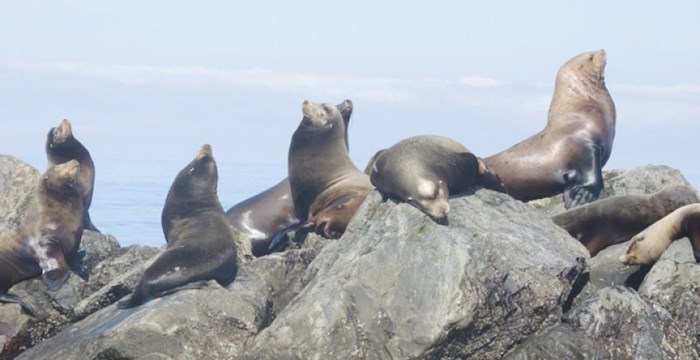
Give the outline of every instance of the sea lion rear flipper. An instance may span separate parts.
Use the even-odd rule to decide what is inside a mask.
[[[268,247],[268,251],[274,252],[279,249],[288,242],[289,238],[289,233],[304,228],[308,227],[308,222],[303,224],[299,223],[292,224],[276,234],[273,238]]]
[[[89,230],[101,233],[99,229],[97,229],[95,225],[92,222],[88,211],[85,211],[83,224],[83,228]]]
[[[37,311],[28,303],[18,296],[2,291],[0,291],[0,302],[11,303],[16,303],[22,306],[23,309],[33,317],[38,318]]]
[[[564,197],[565,208],[568,209],[595,201],[599,198],[604,186],[602,172],[602,148],[597,145],[593,145],[591,149],[591,162],[588,164],[583,164],[573,171],[566,173],[564,178],[566,185],[563,193]]]

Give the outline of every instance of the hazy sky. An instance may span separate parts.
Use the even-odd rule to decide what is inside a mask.
[[[0,153],[21,157],[42,157],[46,131],[64,118],[70,119],[80,140],[88,147],[99,167],[107,167],[112,158],[139,158],[153,161],[179,159],[186,165],[202,143],[211,143],[219,163],[285,163],[291,135],[301,119],[302,100],[337,103],[349,98],[356,104],[350,127],[351,156],[360,169],[375,151],[415,134],[441,134],[457,139],[479,156],[490,156],[543,129],[558,67],[578,53],[604,48],[608,54],[606,82],[617,107],[617,132],[611,158],[604,169],[627,169],[646,164],[666,164],[681,170],[697,189],[700,185],[698,162],[700,123],[700,1],[601,1],[569,2],[557,1],[303,1],[116,1],[1,1],[0,10]]]

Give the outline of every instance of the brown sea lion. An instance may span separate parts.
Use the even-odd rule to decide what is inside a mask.
[[[162,215],[162,225],[167,244],[165,251],[145,270],[130,299],[119,303],[119,308],[128,308],[140,305],[154,298],[170,294],[179,290],[202,287],[205,281],[214,279],[224,287],[233,281],[237,273],[237,264],[236,251],[233,234],[217,195],[218,172],[210,145],[203,145],[194,159],[178,173],[168,193]]]
[[[679,207],[700,201],[694,191],[684,186],[674,186],[662,190],[652,195],[623,195],[606,198],[565,211],[552,217],[553,221],[568,232],[573,237],[577,238],[588,250],[593,257],[600,251],[609,246],[627,241],[631,237]]]
[[[296,212],[303,227],[314,228],[317,233],[327,238],[336,238],[340,237],[360,204],[373,188],[368,176],[360,171],[353,163],[348,154],[345,123],[341,113],[336,106],[329,104],[315,104],[305,100],[302,108],[303,118],[292,138],[288,155],[288,174]]]
[[[514,198],[525,201],[552,196],[563,192],[566,209],[597,200],[603,188],[603,179],[601,170],[610,156],[614,139],[616,113],[613,101],[605,85],[604,72],[606,61],[606,54],[604,50],[579,54],[564,64],[558,71],[553,98],[550,106],[547,125],[542,131],[504,151],[486,158],[485,163],[500,176],[508,191]]]
[[[253,255],[257,257],[271,253],[270,244],[276,235],[293,226],[299,224],[299,219],[294,208],[290,184],[287,177],[281,182],[266,190],[231,207],[226,213],[226,217],[231,224],[251,241]],[[341,114],[345,125],[345,145],[349,150],[348,134],[347,129],[354,105],[349,99],[335,106]]]
[[[74,137],[70,122],[65,118],[59,126],[52,128],[47,135],[47,140],[45,145],[49,166],[64,163],[73,159],[77,160],[81,166],[80,182],[84,192],[83,196],[84,200],[84,228],[90,230],[100,232],[92,222],[90,218],[89,211],[93,195],[95,176],[95,166],[88,150]]]
[[[62,164],[50,166],[42,176],[26,218],[20,229],[11,230],[0,235],[0,302],[17,302],[33,315],[37,314],[32,307],[18,297],[7,293],[10,287],[19,282],[41,274],[49,289],[56,290],[63,284],[70,274],[68,264],[75,259],[81,241],[84,210],[80,174],[80,165],[75,159]]]
[[[435,220],[444,219],[450,211],[449,196],[464,192],[474,185],[484,185],[495,190],[504,191],[498,177],[487,168],[482,160],[478,158],[460,143],[447,137],[431,135],[423,135],[405,139],[375,155],[370,176],[372,184],[386,197],[394,198],[411,204]]]
[[[629,265],[645,265],[655,262],[670,245],[672,241],[686,237],[690,240],[696,262],[700,262],[700,204],[696,203],[681,207],[677,209],[651,225],[638,234],[632,237],[632,241],[626,252],[618,259],[623,263]]]

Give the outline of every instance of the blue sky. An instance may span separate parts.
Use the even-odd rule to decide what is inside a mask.
[[[361,169],[375,151],[418,133],[447,135],[461,142],[479,156],[490,156],[543,129],[558,67],[578,53],[604,48],[608,54],[606,82],[617,107],[617,130],[612,155],[605,169],[627,169],[646,164],[666,164],[679,169],[698,188],[700,184],[698,161],[700,122],[700,49],[698,45],[700,2],[603,1],[571,2],[539,1],[517,2],[440,1],[436,2],[403,1],[303,2],[67,1],[21,2],[0,1],[0,153],[26,158],[42,157],[45,133],[64,118],[70,119],[80,140],[89,148],[99,168],[108,166],[112,158],[189,161],[200,144],[211,143],[218,162],[285,164],[290,137],[300,120],[303,100],[338,103],[349,97],[356,105],[350,128],[351,157]]]

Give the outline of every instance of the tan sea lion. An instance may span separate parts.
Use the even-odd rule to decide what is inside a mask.
[[[577,238],[588,250],[593,257],[600,251],[609,246],[624,242],[650,225],[676,209],[685,205],[700,201],[694,190],[684,186],[674,186],[662,190],[652,195],[623,195],[606,198],[565,211],[552,217],[553,221],[568,232],[573,237]]]
[[[217,195],[218,172],[210,145],[203,145],[194,159],[178,173],[168,193],[162,215],[162,225],[167,244],[165,251],[145,270],[130,299],[118,303],[119,308],[128,308],[140,305],[154,298],[170,294],[179,290],[203,287],[206,280],[215,280],[224,287],[233,281],[237,273],[237,264],[236,251],[233,234]]]
[[[50,166],[42,176],[24,222],[20,229],[8,231],[0,235],[0,302],[17,302],[33,315],[37,314],[31,306],[18,297],[7,293],[10,287],[19,282],[40,275],[51,290],[56,290],[63,284],[70,274],[69,263],[75,259],[82,238],[84,212],[79,163],[75,159],[65,163]]]
[[[632,237],[632,241],[626,252],[618,259],[623,263],[629,265],[645,265],[655,262],[670,245],[672,241],[686,237],[690,240],[696,262],[700,262],[700,204],[696,203],[681,207],[677,209],[651,225],[638,234]]]
[[[336,238],[340,237],[360,204],[373,188],[368,176],[360,171],[349,158],[346,136],[346,129],[342,114],[335,105],[327,104],[315,104],[305,100],[302,108],[303,118],[292,138],[288,155],[288,172],[295,208],[303,228],[314,228],[317,233],[327,238]]]
[[[597,200],[603,188],[603,179],[601,171],[611,154],[615,131],[615,123],[616,115],[614,103],[605,85],[604,72],[606,61],[606,54],[604,50],[579,54],[564,64],[558,71],[553,98],[550,106],[547,125],[542,131],[504,151],[484,159],[486,163],[500,177],[509,192],[514,198],[525,201],[552,196],[563,192],[565,205],[567,209]]]
[[[474,185],[480,185],[500,191],[505,191],[497,176],[488,169],[482,160],[478,158],[460,143],[447,137],[431,135],[422,135],[402,140],[388,149],[381,150],[371,161],[370,181],[386,197],[394,198],[411,204],[435,220],[444,219],[450,211],[449,196],[464,192]]]
[[[51,128],[47,136],[47,140],[45,145],[49,166],[64,163],[73,159],[77,160],[81,166],[80,182],[84,192],[83,196],[84,200],[84,228],[90,230],[100,232],[92,222],[90,218],[89,211],[93,194],[95,177],[95,166],[88,150],[74,137],[70,122],[65,118],[58,127]]]
[[[253,255],[257,257],[271,253],[270,244],[276,235],[293,226],[299,224],[299,217],[295,212],[289,179],[285,178],[281,182],[266,190],[231,207],[226,213],[227,220],[238,230],[251,241]],[[347,129],[354,105],[349,99],[335,106],[341,114],[345,125],[345,146],[349,149]],[[331,218],[326,215],[320,215],[325,218]],[[341,211],[345,211],[346,207],[342,207]],[[343,215],[333,215],[337,218]]]

